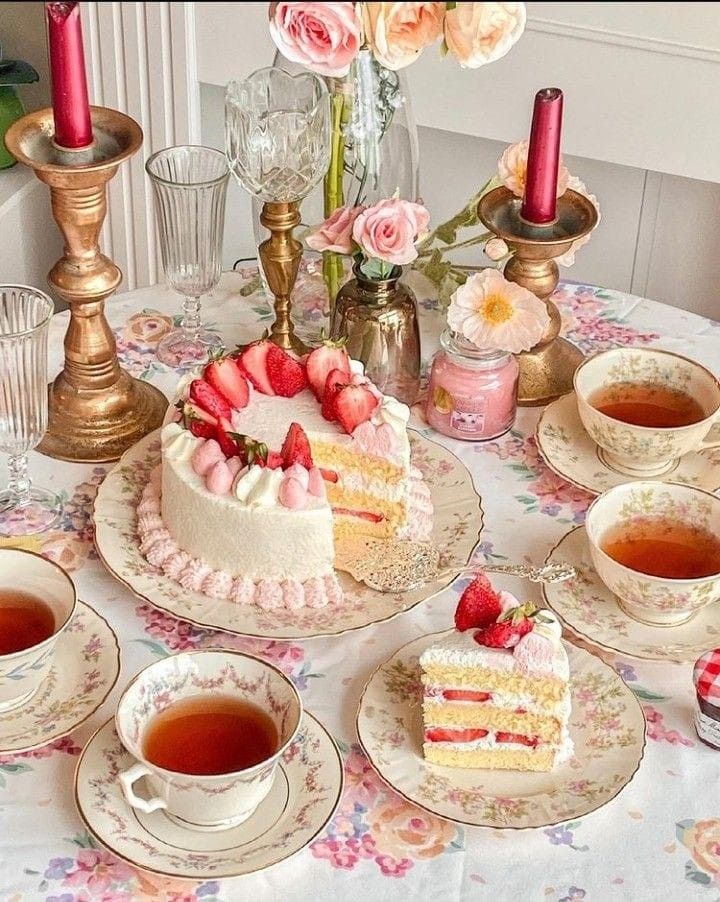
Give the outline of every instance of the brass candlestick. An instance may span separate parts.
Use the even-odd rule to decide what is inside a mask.
[[[505,187],[500,187],[483,195],[478,206],[478,215],[487,229],[504,240],[514,252],[504,271],[506,278],[528,289],[546,304],[550,322],[540,342],[529,351],[518,355],[519,370],[518,403],[522,406],[543,406],[572,390],[574,372],[583,358],[582,352],[568,340],[559,336],[561,321],[558,307],[549,299],[558,284],[559,272],[555,259],[569,250],[573,242],[588,234],[597,224],[597,212],[591,201],[575,191],[567,190],[557,201],[557,216],[553,222],[540,226],[529,223],[520,216],[521,200]]]
[[[298,202],[265,202],[260,217],[261,224],[270,231],[271,237],[262,242],[259,247],[259,253],[264,273],[274,297],[275,320],[270,331],[269,339],[285,350],[293,352],[301,356],[308,352],[308,348],[295,334],[294,325],[290,317],[291,294],[295,284],[302,255],[302,245],[293,236],[293,230],[301,221]]]
[[[5,135],[8,149],[20,161],[33,169],[36,176],[50,187],[53,215],[65,239],[64,256],[53,266],[48,277],[49,284],[70,306],[70,320],[64,341],[65,355],[64,368],[49,388],[49,427],[38,450],[52,457],[73,461],[100,462],[117,460],[125,450],[161,424],[168,403],[164,395],[148,383],[133,378],[119,366],[115,340],[104,314],[104,300],[114,292],[123,278],[120,269],[98,249],[98,236],[106,214],[106,187],[121,163],[141,147],[142,131],[133,119],[116,110],[91,106],[94,140],[92,147],[73,152],[60,149],[53,143],[53,114],[50,108],[30,113],[14,123]]]

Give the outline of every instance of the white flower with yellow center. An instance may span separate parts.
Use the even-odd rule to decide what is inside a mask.
[[[465,284],[459,287],[453,295],[448,310],[447,318],[450,328],[463,336],[481,350],[501,350],[515,354],[532,348],[540,339],[550,322],[545,305],[534,294],[517,284],[509,281],[496,269],[485,269],[469,277]]]

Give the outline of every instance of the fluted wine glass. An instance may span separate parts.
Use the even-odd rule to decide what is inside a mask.
[[[226,157],[221,151],[200,146],[183,145],[166,148],[152,155],[146,162],[146,170],[152,182],[163,266],[168,284],[185,297],[180,325],[165,336],[158,345],[157,356],[161,362],[176,368],[192,367],[207,360],[212,350],[222,345],[221,336],[203,326],[200,315],[200,298],[218,285],[222,267],[222,244],[226,196],[229,173]]]
[[[43,531],[53,526],[62,514],[62,503],[58,494],[32,484],[28,473],[28,453],[38,445],[47,429],[48,413],[48,330],[53,311],[53,301],[46,293],[31,287],[19,285],[0,285],[0,451],[8,455],[8,487],[0,493],[0,535],[27,535]]]

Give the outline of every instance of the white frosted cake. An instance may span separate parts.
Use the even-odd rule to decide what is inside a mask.
[[[561,626],[552,612],[521,603],[508,592],[495,593],[483,576],[471,584],[461,598],[456,615],[456,631],[426,649],[420,659],[423,686],[424,757],[434,764],[462,767],[549,771],[573,754],[567,726],[570,714],[569,664],[561,639]]]
[[[179,383],[174,415],[161,432],[161,466],[145,490],[138,509],[138,532],[146,559],[188,589],[243,603],[256,603],[265,608],[315,606],[341,601],[342,593],[333,568],[335,538],[346,535],[366,534],[381,538],[400,536],[427,539],[433,524],[429,492],[418,471],[411,466],[407,423],[410,410],[395,399],[382,395],[341,348],[325,344],[300,362],[265,340],[248,346],[238,357],[225,356],[207,365],[202,376],[187,376]]]

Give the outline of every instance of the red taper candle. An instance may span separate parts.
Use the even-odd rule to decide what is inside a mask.
[[[53,109],[55,129],[55,142],[62,147],[71,149],[84,148],[91,144],[93,139],[86,75],[79,2],[51,2],[46,4]]]
[[[556,218],[556,200],[559,164],[563,106],[563,94],[559,88],[544,88],[536,93],[529,144],[525,193],[521,209],[521,215],[526,221],[537,224],[551,223]]]

